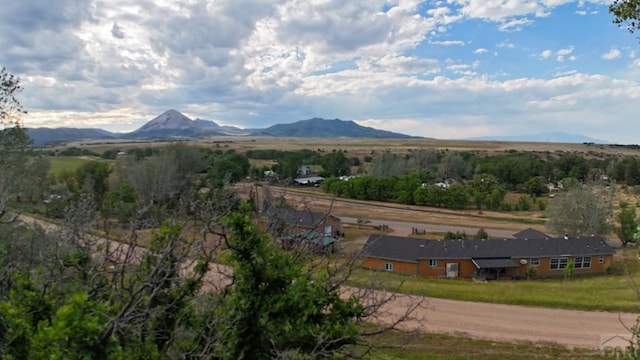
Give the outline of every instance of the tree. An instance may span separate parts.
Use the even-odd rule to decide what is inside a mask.
[[[548,189],[545,180],[542,176],[536,176],[531,178],[525,182],[524,187],[526,192],[533,197],[538,197],[548,192]]]
[[[576,186],[560,194],[549,203],[546,210],[548,219],[547,226],[551,231],[557,234],[562,234],[566,233],[571,236],[588,236],[592,235],[601,236],[608,234],[610,230],[610,226],[608,221],[612,214],[612,208],[613,188],[609,187],[583,186]]]
[[[330,153],[329,153],[322,157],[321,164],[323,168],[323,174],[327,176],[332,176],[337,177],[350,174],[349,159],[344,155],[343,151],[335,151]]]
[[[94,196],[97,204],[101,204],[105,196],[109,189],[108,179],[113,169],[109,162],[101,161],[87,161],[78,167],[75,174],[77,182],[82,187],[83,191],[87,192]]]
[[[484,239],[489,239],[489,235],[484,228],[479,228],[479,229],[475,235],[474,235],[473,239],[481,240]]]
[[[624,246],[629,242],[634,242],[634,236],[636,229],[638,225],[636,211],[635,207],[627,204],[622,204],[620,212],[617,215],[618,224],[619,224],[616,228],[616,233]]]
[[[483,207],[487,207],[493,209],[498,209],[502,203],[506,192],[498,183],[496,179],[493,175],[485,174],[478,174],[468,183],[472,196],[474,202],[479,212],[481,212]]]
[[[609,7],[609,12],[614,15],[614,23],[621,27],[624,24],[629,32],[633,34],[635,30],[640,30],[640,1],[636,0],[615,0]]]
[[[568,259],[567,263],[564,269],[563,268],[564,278],[565,281],[573,275],[575,271],[575,263],[573,258],[569,258],[571,259]]]
[[[120,183],[116,189],[110,191],[106,196],[101,209],[102,214],[105,218],[108,217],[115,216],[121,223],[125,224],[135,218],[135,212],[137,208],[137,203],[138,197],[134,188],[127,183]]]
[[[8,73],[4,67],[0,71],[0,186],[0,219],[6,214],[9,200],[13,197],[19,195],[22,186],[25,182],[29,160],[28,155],[28,148],[30,141],[25,129],[21,127],[21,115],[25,113],[21,105],[16,96],[22,89],[19,78],[12,74]]]
[[[22,114],[26,113],[17,99],[17,94],[22,91],[22,87],[20,84],[20,78],[8,72],[4,66],[0,71],[0,125],[7,127],[19,126],[21,124],[20,117]]]
[[[438,166],[438,174],[442,180],[453,179],[459,179],[468,177],[471,173],[471,167],[464,159],[460,154],[450,152],[445,155]]]
[[[636,159],[632,157],[627,159],[627,166],[625,170],[625,175],[624,180],[626,185],[633,186],[640,184],[640,168]]]
[[[138,199],[145,205],[164,203],[178,194],[185,184],[185,174],[179,174],[179,167],[175,158],[172,154],[163,150],[160,154],[147,157],[138,160],[133,157],[128,156],[119,161],[116,165],[117,172],[121,181],[130,184],[135,190],[138,195]]]
[[[279,250],[263,235],[259,233],[248,217],[248,210],[245,206],[242,213],[233,214],[228,220],[229,234],[225,241],[231,252],[230,259],[234,266],[233,287],[226,290],[220,310],[226,316],[226,323],[221,330],[226,335],[222,343],[221,352],[224,358],[243,359],[269,359],[288,350],[294,350],[303,354],[313,354],[329,357],[347,345],[356,343],[359,331],[356,325],[364,314],[364,307],[356,297],[342,299],[337,289],[306,276],[305,265],[290,254]]]
[[[322,358],[357,358],[376,344],[367,341],[368,336],[395,328],[420,306],[420,301],[406,300],[407,312],[391,319],[384,313],[386,323],[373,326],[363,320],[375,322],[384,305],[399,296],[392,288],[382,290],[347,288],[345,284],[359,257],[313,257],[306,251],[285,252],[269,237],[261,233],[253,222],[249,206],[234,207],[220,198],[204,199],[183,194],[175,208],[163,213],[162,225],[150,231],[139,232],[133,227],[128,231],[111,231],[106,223],[102,238],[87,234],[95,223],[95,205],[90,196],[83,196],[67,208],[60,226],[49,224],[46,231],[23,226],[18,223],[0,223],[0,357],[10,359],[48,359],[52,358],[123,359],[217,358],[221,359]],[[118,198],[132,200],[132,192],[126,189]],[[231,267],[215,264],[224,259]]]

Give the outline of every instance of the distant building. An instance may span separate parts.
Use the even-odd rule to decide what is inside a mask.
[[[293,180],[296,185],[309,186],[311,186],[319,184],[324,180],[324,178],[319,176],[314,176],[316,177],[309,177],[297,178]]]

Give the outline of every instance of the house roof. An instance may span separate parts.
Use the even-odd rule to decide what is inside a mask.
[[[285,224],[293,226],[314,227],[320,224],[326,217],[330,216],[329,214],[321,212],[315,212],[307,210],[300,210],[289,208],[281,208],[271,207],[263,212],[263,216],[271,218],[281,219]]]
[[[503,268],[518,267],[519,265],[515,263],[512,259],[508,258],[486,259],[479,259],[473,258],[472,261],[476,267],[476,268],[481,269],[488,269]]]
[[[311,230],[303,232],[299,234],[287,237],[289,240],[293,240],[310,243],[314,245],[329,246],[337,240],[330,236],[317,231],[315,229],[311,229]]]
[[[550,236],[540,231],[536,230],[532,228],[528,228],[526,229],[521,231],[514,234],[513,235],[514,238],[521,239],[529,239],[542,238],[546,238],[550,237]]]
[[[474,259],[519,258],[565,256],[584,256],[613,254],[614,250],[609,246],[603,238],[594,236],[586,237],[552,238],[517,239],[487,240],[466,240],[462,239],[450,240],[431,240],[375,234],[370,236],[364,249],[364,255],[369,257],[410,262],[426,259]]]
[[[307,177],[295,178],[294,181],[295,182],[298,184],[307,184],[311,183],[313,184],[321,182],[325,179],[324,178],[319,176],[315,176],[313,177]]]

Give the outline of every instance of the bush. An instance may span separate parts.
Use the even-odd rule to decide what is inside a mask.
[[[545,211],[546,209],[546,205],[547,203],[542,199],[538,199],[537,202],[538,209],[541,211]]]
[[[517,206],[520,211],[527,211],[531,209],[531,204],[529,201],[529,197],[526,195],[521,195],[518,200],[518,204]]]

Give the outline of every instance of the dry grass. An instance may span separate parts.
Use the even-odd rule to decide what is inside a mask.
[[[419,139],[409,139],[327,138],[285,138],[263,137],[223,136],[188,141],[188,144],[224,150],[232,149],[241,152],[253,149],[268,149],[291,150],[308,149],[321,151],[344,150],[351,156],[358,156],[373,155],[380,152],[387,151],[402,154],[424,148],[433,148],[445,151],[474,151],[489,154],[496,154],[516,151],[533,152],[545,154],[575,153],[590,157],[607,156],[640,156],[640,148],[624,147],[609,145],[597,145],[537,142],[468,141],[461,140]],[[118,141],[73,142],[67,145],[90,149],[97,152],[115,148],[128,148],[166,145],[170,142],[138,141],[134,142]]]

